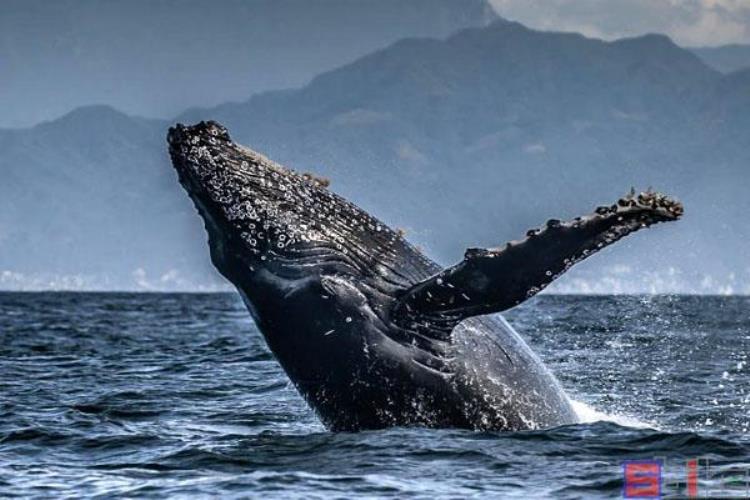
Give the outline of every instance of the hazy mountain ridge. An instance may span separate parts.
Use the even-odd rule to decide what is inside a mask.
[[[750,68],[750,45],[740,44],[732,44],[716,47],[695,47],[689,49],[709,65],[721,72],[726,73],[730,73]]]
[[[735,186],[737,177],[746,178],[748,153],[739,140],[747,135],[747,115],[738,112],[738,103],[747,102],[750,90],[736,75],[724,76],[659,34],[605,43],[574,34],[537,32],[505,20],[484,29],[468,29],[443,41],[410,39],[319,77],[299,92],[254,98],[242,104],[189,113],[184,120],[213,117],[227,124],[238,140],[251,144],[281,161],[304,168],[317,168],[334,180],[336,188],[397,223],[421,229],[414,236],[445,261],[456,260],[464,247],[477,244],[492,245],[517,236],[550,216],[573,215],[592,209],[592,204],[610,201],[632,184],[643,188],[652,185],[685,198],[689,212],[685,222],[638,237],[612,252],[613,265],[638,270],[676,269],[673,274],[705,268],[708,274],[729,277],[735,268],[747,273],[737,256],[747,254],[738,239],[748,231],[738,212],[716,204],[715,195],[748,208]],[[356,179],[348,173],[351,165],[358,165]],[[648,252],[648,246],[663,247],[667,251]],[[704,281],[700,277],[687,275],[683,281]],[[330,130],[343,120],[350,126]],[[722,257],[707,261],[706,255]]]
[[[254,92],[303,85],[318,73],[336,67],[409,35],[443,37],[462,28],[486,24],[497,17],[484,0],[232,0],[212,4],[196,0],[130,0],[126,2],[7,0],[0,4],[0,74],[3,82],[0,97],[0,126],[26,126],[61,115],[78,106],[107,103],[129,113],[167,118],[191,106],[245,99]]]
[[[5,146],[0,157],[0,168],[6,181],[0,189],[0,271],[7,271],[3,285],[22,288],[27,281],[44,288],[45,281],[65,288],[77,286],[121,288],[124,282],[136,286],[141,270],[162,276],[174,269],[193,271],[199,268],[202,281],[211,269],[197,252],[183,249],[176,243],[204,237],[191,221],[192,207],[182,197],[169,164],[163,136],[167,122],[130,117],[104,105],[78,109],[58,120],[20,131],[0,131],[0,144]]]
[[[316,78],[300,90],[265,93],[243,102],[187,111],[178,120],[216,119],[223,122],[237,140],[299,170],[310,170],[332,178],[333,188],[394,225],[406,226],[411,238],[445,263],[458,259],[465,247],[498,245],[553,217],[570,217],[591,211],[596,204],[612,201],[631,186],[654,186],[682,197],[688,210],[684,221],[643,233],[592,259],[559,286],[564,291],[749,291],[748,250],[742,241],[750,235],[743,215],[750,207],[745,192],[750,156],[745,146],[750,117],[750,78],[741,73],[723,76],[663,36],[653,35],[608,43],[573,34],[537,32],[503,20],[483,29],[468,29],[444,40],[407,39]],[[0,279],[0,286],[13,286],[35,271],[54,276],[107,274],[116,287],[212,287],[218,283],[209,268],[202,227],[169,167],[164,139],[168,123],[128,117],[105,107],[89,109],[32,129],[0,132],[0,168],[15,181],[0,186],[2,213],[12,215],[0,220],[0,271],[18,273]],[[29,209],[48,215],[49,227],[29,227],[21,222]],[[56,201],[60,182],[72,187]],[[27,199],[17,194],[35,190],[40,196]],[[84,190],[91,175],[94,190]]]

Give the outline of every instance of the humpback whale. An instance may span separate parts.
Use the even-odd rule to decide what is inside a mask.
[[[237,289],[269,347],[299,392],[331,431],[351,431],[399,426],[455,427],[482,430],[527,430],[575,423],[578,419],[560,383],[499,313],[534,296],[568,268],[628,234],[656,223],[678,219],[683,212],[682,204],[656,192],[631,193],[610,206],[598,207],[593,214],[565,222],[550,219],[543,227],[530,230],[523,239],[496,248],[467,250],[462,261],[444,270],[407,241],[403,235],[331,191],[326,182],[312,175],[294,172],[233,141],[223,126],[210,120],[193,126],[175,125],[168,132],[169,153],[181,183],[204,221],[213,264]]]

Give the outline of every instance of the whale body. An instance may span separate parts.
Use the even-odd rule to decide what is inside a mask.
[[[216,122],[202,122],[193,126],[175,125],[168,133],[170,154],[180,180],[204,220],[213,264],[238,290],[269,347],[301,395],[330,430],[351,431],[398,426],[456,427],[483,430],[535,429],[575,423],[578,419],[560,383],[499,313],[535,295],[569,267],[628,234],[658,222],[676,220],[683,214],[682,204],[655,192],[632,193],[611,206],[598,207],[593,214],[566,222],[550,220],[542,228],[530,230],[524,238],[493,249],[468,249],[462,261],[444,270],[408,242],[403,235],[331,191],[324,180],[287,169],[249,149],[234,143],[225,128]]]

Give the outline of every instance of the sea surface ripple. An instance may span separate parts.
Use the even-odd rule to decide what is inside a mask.
[[[700,494],[746,497],[750,466],[750,366],[750,297],[541,296],[505,315],[559,377],[586,423],[539,431],[499,433],[403,428],[355,433],[328,433],[295,391],[265,345],[239,299],[233,294],[0,293],[0,496],[213,496],[306,498],[403,497],[622,497],[624,460],[662,460],[664,497],[685,495],[685,460],[696,458],[711,466],[699,475]]]

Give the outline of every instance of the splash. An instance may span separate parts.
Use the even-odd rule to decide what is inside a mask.
[[[582,423],[591,423],[603,421],[615,423],[622,426],[642,429],[645,428],[660,429],[655,423],[643,421],[635,417],[613,413],[611,414],[602,412],[581,401],[571,400],[571,404]]]

